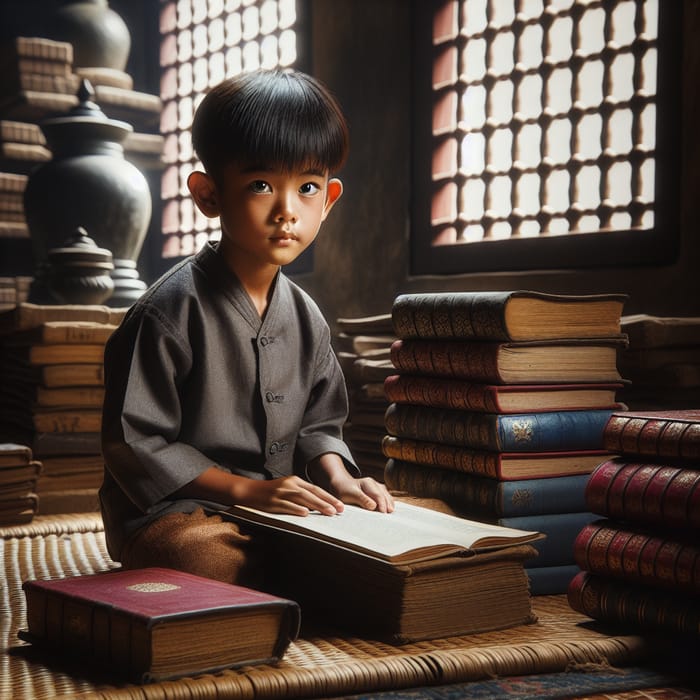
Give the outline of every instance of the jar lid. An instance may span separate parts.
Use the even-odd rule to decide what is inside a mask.
[[[62,246],[48,251],[48,260],[53,264],[76,266],[81,266],[86,264],[106,269],[114,269],[112,251],[98,247],[94,240],[89,237],[86,230],[82,227],[78,227],[72,235],[64,242]]]
[[[95,92],[89,80],[83,77],[77,92],[78,104],[66,113],[45,118],[38,123],[45,136],[49,146],[53,150],[68,141],[84,138],[94,138],[121,143],[134,128],[129,123],[107,117],[98,104],[93,100]]]

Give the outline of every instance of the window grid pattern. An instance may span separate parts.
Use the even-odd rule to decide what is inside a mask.
[[[654,223],[656,96],[658,0],[449,0],[441,4],[433,16],[433,139],[431,221],[433,245],[604,231],[652,229]]]
[[[209,240],[217,240],[221,234],[217,219],[208,219],[201,214],[192,201],[186,184],[188,175],[201,166],[193,151],[190,130],[194,111],[206,92],[227,77],[258,68],[293,67],[297,59],[297,14],[295,0],[161,0],[160,15],[160,33],[161,95],[163,106],[160,128],[165,140],[163,155],[165,166],[161,182],[163,258],[181,257],[196,252]]]

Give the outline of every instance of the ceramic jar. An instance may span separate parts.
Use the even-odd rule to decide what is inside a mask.
[[[131,46],[131,39],[129,29],[121,17],[108,6],[107,0],[61,0],[59,7],[47,16],[45,33],[50,38],[71,43],[74,50],[74,67],[104,67],[123,71],[127,63]]]
[[[45,264],[48,250],[58,247],[80,227],[84,228],[99,246],[113,254],[115,290],[108,303],[112,306],[128,306],[140,296],[146,285],[139,279],[136,264],[150,221],[152,208],[151,195],[146,178],[135,166],[124,158],[122,142],[131,129],[129,124],[106,117],[97,104],[91,100],[92,90],[89,82],[84,80],[78,93],[79,103],[71,112],[41,120],[40,124],[53,158],[30,173],[24,195],[25,213],[30,232],[37,270]]]

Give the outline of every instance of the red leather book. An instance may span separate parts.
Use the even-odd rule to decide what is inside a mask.
[[[622,383],[594,384],[567,384],[563,383],[532,385],[505,385],[483,384],[450,378],[443,378],[425,375],[395,374],[386,378],[384,382],[385,397],[390,402],[415,404],[443,408],[459,409],[495,413],[511,413],[556,410],[568,410],[602,408],[622,408],[621,404],[615,401],[616,391],[622,388]]]
[[[617,521],[601,520],[589,524],[583,527],[574,542],[574,559],[580,568],[589,572],[638,583],[700,595],[700,547],[686,538],[682,539],[674,533],[670,534],[620,525]]]
[[[697,595],[690,595],[639,584],[634,584],[609,577],[582,571],[571,580],[567,592],[568,602],[573,609],[596,620],[613,625],[617,629],[624,627],[636,632],[663,632],[695,639],[700,635],[700,606]]]
[[[605,461],[594,469],[587,483],[585,496],[588,507],[594,513],[614,519],[626,520],[633,523],[659,525],[664,527],[700,530],[700,470],[674,466],[625,461],[624,457]]]
[[[688,466],[700,469],[700,409],[680,409],[663,411],[636,411],[616,412],[611,415],[604,434],[605,447],[612,452],[628,455],[636,455],[656,458],[689,460]]]
[[[102,664],[136,682],[178,677],[236,666],[278,661],[299,632],[300,610],[295,602],[250,589],[164,568],[147,568],[136,570],[120,570],[60,579],[26,581],[23,586],[27,602],[27,630],[20,632],[22,639],[80,656],[83,660]]]

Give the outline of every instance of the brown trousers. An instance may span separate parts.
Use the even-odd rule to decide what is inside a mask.
[[[243,534],[235,523],[224,521],[219,515],[208,515],[200,508],[191,513],[171,513],[159,518],[134,534],[124,547],[121,556],[121,563],[124,568],[131,569],[149,567],[162,567],[176,569],[212,579],[258,588],[263,587],[265,578],[262,553],[250,535]]]

